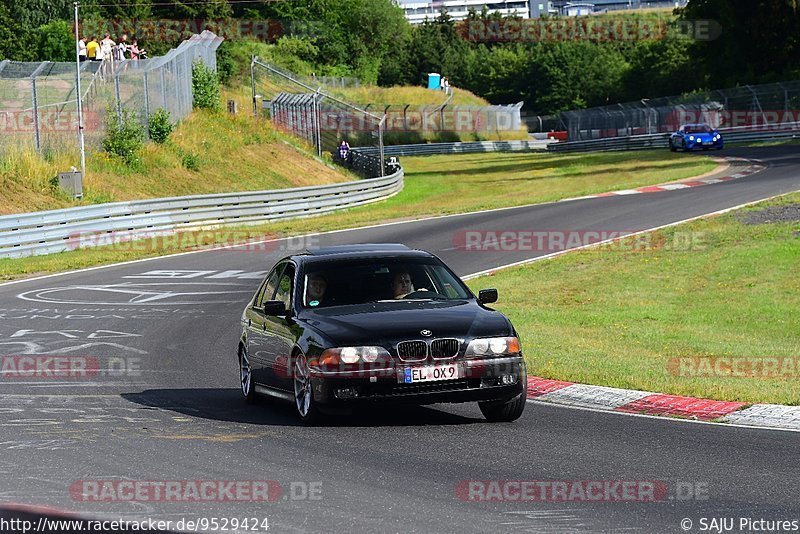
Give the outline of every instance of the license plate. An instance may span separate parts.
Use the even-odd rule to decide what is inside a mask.
[[[443,365],[416,367],[410,367],[404,368],[401,378],[401,382],[406,383],[415,383],[448,380],[454,380],[459,378],[459,366],[456,364]]]

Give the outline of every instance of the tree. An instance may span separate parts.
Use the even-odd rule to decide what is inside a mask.
[[[75,61],[76,49],[76,43],[70,26],[66,21],[58,20],[49,23],[38,28],[36,32],[37,40],[37,59],[42,60],[58,62]]]
[[[535,109],[548,113],[618,102],[621,94],[619,89],[628,65],[621,53],[612,48],[585,41],[549,42],[535,47],[524,76],[528,85],[526,92],[529,96],[528,103]]]
[[[229,3],[225,0],[156,0],[154,10],[158,15],[166,18],[189,19],[211,21],[224,19],[232,16],[233,12]]]
[[[717,21],[722,33],[715,39],[695,41],[693,50],[709,78],[710,85],[720,87],[748,83],[777,81],[791,77],[798,72],[797,58],[800,53],[800,7],[797,0],[762,0],[755,2],[730,2],[726,0],[690,0],[686,7],[678,12],[687,27],[697,27],[698,21]]]
[[[15,35],[14,26],[15,24],[10,11],[4,4],[0,4],[0,60],[12,58],[16,47],[15,42]]]

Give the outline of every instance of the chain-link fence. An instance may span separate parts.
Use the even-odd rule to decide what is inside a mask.
[[[299,78],[310,86],[320,86],[329,89],[335,89],[356,88],[361,87],[361,82],[359,78],[353,77],[320,76],[312,74],[310,77]]]
[[[123,109],[134,110],[140,123],[146,129],[150,114],[159,108],[165,108],[175,122],[185,117],[192,109],[192,63],[198,59],[216,71],[216,50],[222,40],[211,32],[205,31],[183,42],[178,48],[170,50],[166,55],[149,59],[113,61],[86,61],[79,64],[86,149],[97,149],[101,147],[108,112],[121,114]],[[39,151],[76,150],[78,145],[78,121],[76,91],[76,64],[72,62],[25,62],[0,61],[0,151],[11,146],[32,147]]]
[[[319,156],[328,153],[341,163],[368,177],[384,176],[386,168],[383,156],[383,139],[385,118],[329,94],[319,85],[309,85],[313,80],[302,80],[296,76],[254,57],[251,63],[251,79],[254,114],[260,114],[258,101],[277,127],[307,141],[317,152]],[[362,147],[376,148],[378,156],[371,155],[362,158],[349,150],[341,150],[343,141],[351,148]]]
[[[800,81],[760,85],[747,85],[736,88],[654,99],[566,112],[561,114],[561,120],[565,126],[570,141],[660,133],[676,131],[683,123],[707,123],[716,128],[749,130],[796,129],[800,121]]]

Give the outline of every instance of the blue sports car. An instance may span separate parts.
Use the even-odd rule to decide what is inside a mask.
[[[723,140],[721,135],[716,129],[712,129],[708,124],[687,124],[682,126],[677,132],[671,134],[669,142],[670,150],[674,152],[681,149],[685,151],[690,151],[699,148],[706,150],[713,148],[718,150],[723,148]]]

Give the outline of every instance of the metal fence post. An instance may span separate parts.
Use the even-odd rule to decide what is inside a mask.
[[[257,102],[256,90],[255,77],[255,64],[257,60],[258,56],[251,56],[250,72],[251,84],[251,93],[252,105],[253,113],[254,117],[258,117]]]
[[[145,128],[148,139],[150,136],[149,128],[150,108],[149,98],[148,79],[148,73],[146,70],[143,75],[144,81],[144,89],[145,111]]]
[[[32,102],[33,110],[34,130],[34,134],[35,148],[38,152],[41,148],[40,141],[39,120],[39,116],[37,96],[36,79],[32,77],[31,81],[32,87]]]
[[[35,148],[38,152],[41,148],[40,131],[40,121],[38,105],[38,98],[36,81],[36,77],[41,70],[45,67],[48,62],[42,62],[31,74],[30,76],[32,88],[32,99],[34,126],[34,134]]]
[[[323,98],[318,91],[314,99],[314,114],[316,125],[316,132],[317,148],[318,156],[322,158],[322,147],[321,124],[321,120],[322,116],[320,103],[321,104]]]
[[[166,110],[168,109],[167,104],[166,86],[165,82],[164,71],[164,66],[163,64],[159,66],[160,77],[161,83],[162,103],[162,107]]]
[[[119,77],[119,73],[115,71],[114,76],[114,86],[116,106],[116,110],[118,119],[118,123],[121,128],[122,122],[122,108],[120,90]]]
[[[384,148],[383,137],[384,131],[384,127],[387,116],[384,114],[379,124],[379,145],[380,161],[381,177],[386,175],[385,171]]]

